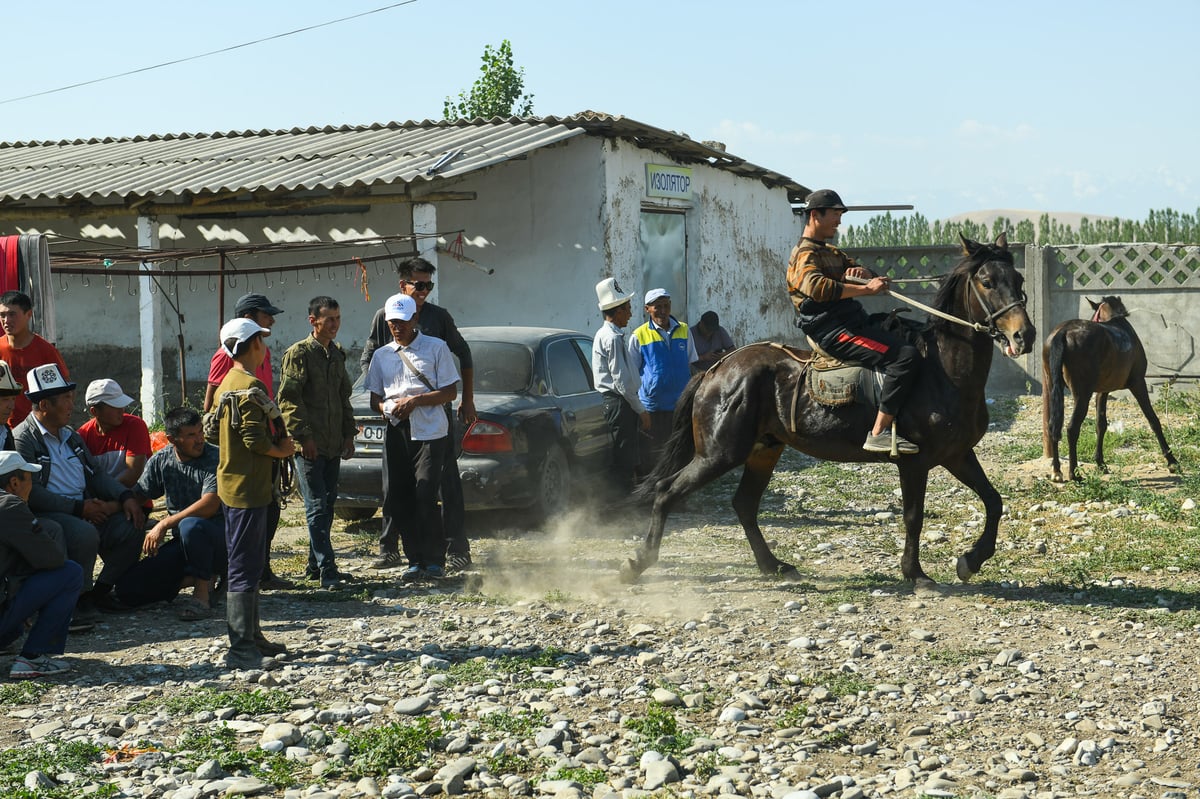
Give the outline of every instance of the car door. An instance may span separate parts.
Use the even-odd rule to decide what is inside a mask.
[[[584,471],[591,472],[601,469],[608,450],[609,438],[604,420],[601,394],[593,389],[590,362],[591,340],[585,337],[564,337],[547,343],[546,360],[551,392],[562,412],[564,432],[574,460]],[[585,362],[581,353],[586,345],[589,360]]]

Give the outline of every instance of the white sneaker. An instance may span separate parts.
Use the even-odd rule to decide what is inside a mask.
[[[36,657],[30,658],[18,656],[15,660],[9,674],[11,679],[32,679],[42,677],[51,677],[60,675],[71,671],[72,667],[68,662],[52,658],[48,655],[44,654]]]

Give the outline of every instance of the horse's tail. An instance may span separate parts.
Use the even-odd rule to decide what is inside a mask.
[[[1043,364],[1044,380],[1048,382],[1043,391],[1044,445],[1044,456],[1051,457],[1053,444],[1061,439],[1064,420],[1064,393],[1065,381],[1063,371],[1063,362],[1067,336],[1060,330],[1055,333],[1046,344],[1043,355]]]
[[[692,426],[695,396],[704,378],[704,373],[700,373],[689,381],[677,402],[673,418],[672,433],[664,446],[657,464],[635,489],[634,494],[635,501],[652,501],[655,497],[657,485],[662,479],[672,476],[684,468],[695,456],[695,445]]]

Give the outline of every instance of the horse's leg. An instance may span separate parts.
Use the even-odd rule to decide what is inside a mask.
[[[620,566],[621,580],[626,583],[634,583],[644,571],[657,562],[666,520],[670,510],[684,497],[730,470],[735,465],[724,459],[715,461],[703,456],[697,455],[677,474],[660,482],[656,489],[649,530],[645,539],[636,552],[634,558],[628,559]]]
[[[758,522],[758,514],[762,497],[768,485],[774,469],[783,451],[783,444],[755,449],[745,463],[743,474],[737,490],[733,498],[732,505],[742,525],[760,573],[769,576],[779,575],[797,579],[798,574],[793,566],[776,558],[765,541]]]
[[[1107,407],[1109,392],[1099,392],[1096,397],[1096,443],[1094,460],[1100,473],[1107,473],[1107,467],[1104,460],[1103,449],[1103,441],[1107,428]]]
[[[979,496],[985,507],[985,523],[983,531],[972,547],[958,559],[956,567],[957,576],[964,582],[969,581],[972,576],[978,573],[982,566],[995,552],[999,521],[1003,510],[1003,504],[999,492],[993,487],[972,449],[958,460],[943,464],[950,473]]]
[[[906,467],[901,465],[900,474],[905,532],[905,543],[901,561],[902,576],[906,579],[912,581],[917,589],[934,587],[937,583],[925,573],[920,563],[920,537],[923,527],[925,498],[927,489],[928,470],[917,467]]]
[[[1160,449],[1166,460],[1170,473],[1180,473],[1180,467],[1165,438],[1160,421],[1152,405],[1145,380],[1141,379],[1128,387],[1138,403],[1158,441]]]
[[[1092,394],[1091,390],[1078,392],[1075,396],[1072,415],[1067,429],[1068,447],[1069,451],[1067,479],[1073,481],[1077,479],[1077,447],[1079,435],[1083,422],[1086,417]]]

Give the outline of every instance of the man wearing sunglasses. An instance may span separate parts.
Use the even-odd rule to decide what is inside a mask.
[[[473,396],[473,365],[470,347],[463,338],[451,314],[443,308],[427,300],[435,284],[433,278],[436,267],[424,258],[415,257],[400,263],[399,270],[399,291],[413,298],[417,307],[417,329],[423,334],[442,339],[459,361],[461,380],[461,400],[458,415],[461,427],[455,427],[451,406],[447,403],[446,410],[450,424],[451,452],[446,456],[440,492],[444,533],[447,544],[446,565],[447,572],[462,571],[471,565],[470,548],[464,525],[464,499],[457,461],[463,433],[477,419]],[[365,373],[377,348],[394,340],[385,317],[385,309],[380,308],[375,314],[360,359],[361,370]],[[388,476],[387,459],[383,461],[384,494],[387,494]],[[384,530],[385,539],[390,531]]]

